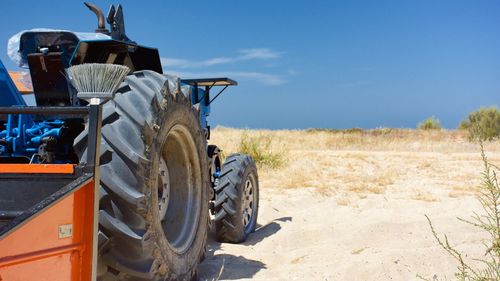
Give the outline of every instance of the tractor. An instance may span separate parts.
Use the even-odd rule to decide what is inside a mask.
[[[33,232],[27,232],[14,239],[8,238],[18,230],[28,229],[25,225],[41,218],[45,219],[31,230],[46,227],[66,212],[72,212],[73,219],[79,211],[87,210],[81,222],[92,224],[90,217],[94,217],[93,248],[85,248],[84,240],[68,257],[70,265],[77,260],[91,269],[82,278],[74,268],[68,271],[71,280],[192,280],[196,278],[198,264],[205,258],[209,228],[213,227],[219,242],[242,243],[255,230],[258,211],[259,187],[256,165],[250,156],[238,153],[223,158],[220,148],[208,143],[211,129],[207,121],[211,104],[227,87],[237,85],[236,81],[226,78],[181,79],[164,73],[157,48],[143,46],[126,36],[122,6],[111,6],[107,16],[94,4],[84,3],[97,16],[98,26],[94,33],[83,33],[60,30],[35,29],[19,33],[9,40],[9,55],[19,66],[28,68],[31,84],[8,72],[0,61],[0,280],[9,280],[6,276],[20,276],[27,271],[14,266],[38,262],[32,269],[39,277],[54,271],[49,262],[42,263],[48,256],[63,258],[61,242],[68,237],[77,237],[77,224],[58,224],[55,246],[51,250],[43,248],[45,236],[33,238]],[[125,65],[131,70],[119,86],[113,98],[97,106],[79,97],[78,92],[68,80],[67,68],[91,63]],[[81,176],[89,174],[96,180],[94,195],[74,195],[78,202],[63,206],[51,215],[39,214],[61,201],[64,196],[91,182]],[[25,237],[36,242],[25,242],[28,253],[7,255],[7,247],[14,247]],[[27,106],[23,94],[31,94],[37,106]],[[66,271],[62,266],[56,274],[63,275]],[[42,249],[29,253],[29,246]],[[216,95],[211,95],[212,89],[220,89]],[[8,246],[2,245],[2,241],[9,241]],[[89,251],[93,256],[89,265]]]

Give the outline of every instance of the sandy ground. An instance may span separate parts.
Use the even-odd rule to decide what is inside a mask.
[[[477,256],[481,255],[481,239],[484,235],[473,228],[458,222],[455,218],[458,215],[468,216],[470,209],[477,209],[477,202],[472,197],[450,198],[437,202],[429,202],[395,198],[385,195],[374,195],[361,200],[356,207],[338,205],[334,197],[325,197],[306,189],[293,190],[265,189],[262,193],[259,227],[243,245],[222,244],[212,241],[210,245],[210,255],[201,266],[200,280],[211,280],[218,277],[222,267],[221,280],[415,280],[417,273],[426,276],[445,273],[450,277],[456,268],[455,262],[438,247],[430,233],[424,214],[429,214],[439,231],[454,234],[450,238],[459,248]]]
[[[262,171],[260,210],[257,229],[246,242],[240,245],[218,243],[211,238],[208,258],[200,265],[200,280],[417,280],[417,274],[431,278],[435,276],[452,279],[457,267],[455,261],[438,246],[432,235],[424,214],[428,215],[432,220],[439,234],[448,234],[451,243],[470,257],[481,257],[485,251],[481,241],[487,237],[483,232],[456,219],[458,217],[469,218],[473,211],[480,211],[481,207],[475,198],[475,187],[480,183],[481,162],[477,147],[461,146],[455,143],[455,149],[422,149],[414,151],[411,145],[388,150],[377,149],[367,150],[328,149],[303,151],[292,147],[289,152],[291,159],[302,159],[305,171],[310,167],[322,168],[319,183],[306,177],[300,181],[304,187],[289,188],[285,180],[287,173],[291,178],[296,160],[281,172]],[[499,164],[500,154],[496,147],[488,154],[493,161]]]

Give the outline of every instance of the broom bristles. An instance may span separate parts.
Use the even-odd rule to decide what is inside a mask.
[[[71,82],[76,89],[80,92],[91,92],[114,93],[130,70],[127,66],[108,64],[90,63],[92,64],[84,64],[73,66],[67,69],[67,72]]]

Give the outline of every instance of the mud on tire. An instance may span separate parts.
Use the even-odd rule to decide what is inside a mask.
[[[232,154],[226,160],[222,167],[221,174],[218,184],[215,188],[215,217],[214,219],[217,239],[222,242],[239,243],[245,241],[250,233],[255,230],[258,213],[259,197],[258,175],[256,166],[253,160],[250,156],[243,154]]]
[[[101,188],[99,228],[99,247],[98,280],[191,280],[195,277],[198,264],[205,250],[207,233],[209,179],[205,137],[199,124],[198,111],[191,105],[189,88],[182,88],[178,79],[149,71],[140,71],[127,76],[121,85],[114,99],[103,106],[103,122],[100,158]],[[88,132],[84,131],[75,141],[74,146],[81,159],[85,159]]]

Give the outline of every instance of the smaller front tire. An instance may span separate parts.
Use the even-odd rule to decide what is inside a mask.
[[[254,161],[250,156],[243,154],[232,154],[227,158],[222,167],[221,174],[217,185],[215,188],[215,219],[214,217],[217,238],[220,242],[239,243],[245,241],[250,233],[255,231],[258,213],[259,199],[259,189],[257,169]]]

